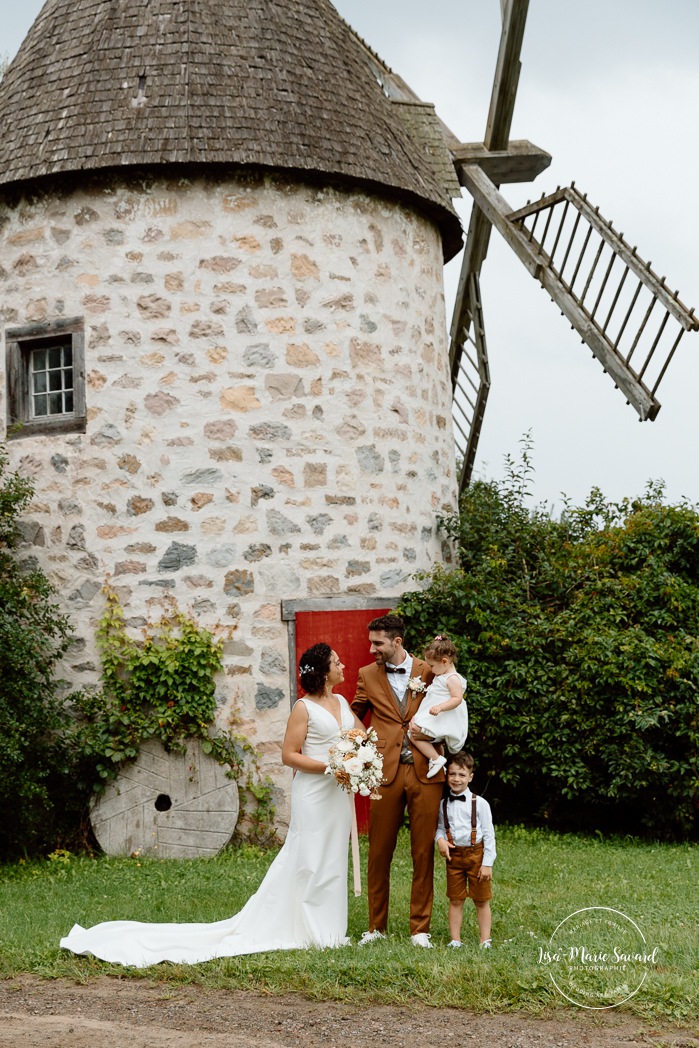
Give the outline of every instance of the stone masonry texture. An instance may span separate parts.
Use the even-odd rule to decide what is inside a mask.
[[[289,786],[278,755],[289,704],[288,638],[279,608],[282,599],[348,595],[396,597],[444,555],[434,515],[455,509],[455,478],[440,233],[431,220],[406,205],[353,190],[312,186],[279,176],[173,178],[93,175],[80,184],[0,198],[0,330],[69,317],[84,318],[87,433],[10,438],[11,465],[32,478],[37,494],[26,515],[20,555],[40,563],[58,589],[75,626],[77,644],[64,669],[75,687],[95,683],[100,669],[93,634],[103,609],[102,584],[110,576],[131,623],[157,618],[164,600],[173,596],[210,627],[219,623],[234,630],[219,688],[223,723],[230,706],[240,707],[243,726],[281,787]],[[0,392],[5,403],[5,367]]]

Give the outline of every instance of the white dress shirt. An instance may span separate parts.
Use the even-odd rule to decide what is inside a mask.
[[[404,660],[397,668],[405,669],[405,673],[387,673],[387,679],[400,705],[402,706],[412,672],[413,661],[412,656],[407,653]],[[393,663],[386,663],[387,666],[395,667]]]
[[[462,847],[471,845],[471,831],[472,793],[468,787],[460,796],[465,796],[466,801],[447,801],[447,810],[451,832],[455,845]],[[495,837],[490,806],[482,797],[476,796],[476,844],[483,842],[484,850],[482,865],[491,867],[496,859]],[[444,822],[443,803],[440,802],[438,827],[435,839],[447,838]]]

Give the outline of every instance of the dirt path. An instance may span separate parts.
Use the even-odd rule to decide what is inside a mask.
[[[456,1010],[416,1009],[376,1006],[355,1009],[343,1004],[311,1002],[295,996],[274,997],[239,991],[209,991],[154,982],[102,978],[81,986],[66,980],[51,981],[25,976],[0,982],[0,1048],[200,1048],[379,1048],[386,1045],[415,1048],[463,1048],[625,1048],[699,1048],[699,1037],[688,1030],[654,1027],[617,1012],[572,1014],[568,1019],[547,1020],[512,1014],[484,1016]]]

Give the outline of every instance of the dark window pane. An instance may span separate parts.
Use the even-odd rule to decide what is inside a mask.
[[[28,370],[25,375],[28,386],[30,414],[31,419],[44,420],[69,416],[75,416],[75,394],[73,388],[74,381],[80,381],[73,371],[75,358],[71,337],[63,335],[60,339],[43,339],[37,348],[25,347],[24,365]]]

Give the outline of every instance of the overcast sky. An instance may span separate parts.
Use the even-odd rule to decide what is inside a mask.
[[[531,0],[512,138],[527,138],[553,155],[553,165],[531,185],[503,186],[503,194],[514,207],[573,180],[668,282],[688,306],[699,305],[699,210],[697,206],[699,67],[699,2],[691,0],[591,0]],[[655,422],[641,423],[575,333],[495,232],[481,277],[492,385],[475,471],[482,476],[501,476],[504,454],[515,452],[523,433],[531,431],[535,446],[535,498],[559,508],[561,491],[579,503],[594,484],[613,499],[640,494],[648,479],[664,478],[671,498],[699,501],[699,412],[695,403],[699,382],[699,333],[687,334],[657,394],[663,406]],[[500,0],[336,0],[336,7],[374,49],[424,100],[434,102],[441,117],[464,142],[483,140],[500,30]],[[12,56],[42,5],[41,0],[0,0],[0,55]],[[446,269],[448,324],[459,268],[458,259]],[[466,223],[470,206],[466,197],[460,209]]]

